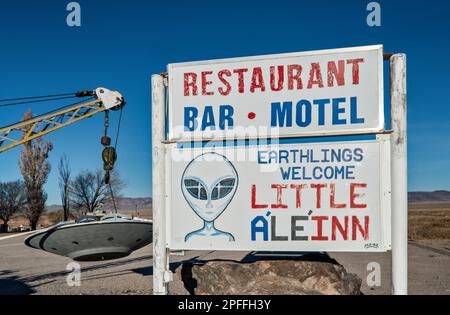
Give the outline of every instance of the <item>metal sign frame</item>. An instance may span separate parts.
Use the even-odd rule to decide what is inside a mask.
[[[188,155],[190,159],[177,162],[168,160],[166,179],[166,238],[167,246],[174,250],[218,250],[251,251],[325,251],[331,250],[337,252],[384,252],[391,249],[390,220],[391,213],[390,142],[390,134],[380,134],[374,139],[351,141],[335,141],[315,143],[296,143],[282,144],[226,146],[202,147],[179,147],[175,144],[168,147],[168,156],[177,156]],[[377,171],[373,171],[370,163],[366,159],[363,165],[357,167],[356,173],[364,177],[363,181],[378,192],[374,194],[367,190],[366,195],[373,195],[365,200],[373,201],[366,206],[370,211],[363,214],[370,215],[373,220],[369,230],[380,239],[366,241],[363,247],[358,247],[354,242],[340,240],[321,242],[315,242],[311,240],[300,242],[287,241],[283,242],[276,242],[252,243],[237,231],[235,220],[230,221],[230,210],[236,216],[238,211],[240,221],[262,214],[256,210],[250,208],[250,196],[244,192],[237,195],[238,200],[231,198],[234,204],[226,208],[226,224],[223,219],[219,220],[220,229],[231,232],[237,239],[232,242],[217,242],[213,245],[207,240],[187,243],[182,241],[183,232],[174,226],[189,226],[189,222],[193,224],[191,230],[201,227],[195,225],[199,217],[189,210],[189,205],[182,195],[180,183],[183,172],[179,172],[180,168],[184,169],[191,163],[193,158],[207,154],[214,153],[227,157],[238,175],[241,186],[250,187],[247,178],[253,177],[256,172],[242,173],[253,167],[259,168],[256,160],[245,159],[236,161],[231,158],[246,155],[259,150],[288,150],[296,148],[311,150],[318,150],[325,147],[331,148],[338,147],[349,148],[364,147],[364,158],[377,159]],[[274,209],[264,208],[263,212],[270,211],[282,220],[284,216],[297,215],[306,215],[308,206],[297,209],[290,207],[280,212]],[[252,183],[260,183],[270,178],[276,177],[275,183],[281,182],[291,184],[296,183],[295,179],[282,181],[276,170],[272,172],[259,174]],[[301,180],[302,184],[319,183],[330,183],[347,185],[350,181],[360,183],[362,179],[358,176],[353,180]],[[337,215],[336,210],[329,209],[325,206],[319,211],[322,216],[330,216]],[[295,203],[288,197],[293,195],[285,191],[283,203],[290,204]],[[371,182],[365,182],[376,175],[375,173],[379,173],[377,187]],[[313,166],[324,165],[335,165],[335,163],[328,162],[318,163],[313,162]],[[308,203],[308,194],[303,193],[302,203]],[[349,210],[345,213],[354,213],[347,204],[346,208],[338,211]],[[378,152],[376,156],[369,150],[374,150],[376,144]],[[287,167],[301,164],[280,164]],[[372,206],[376,199],[377,207]],[[343,162],[336,165],[347,165]],[[239,165],[243,162],[245,166]],[[195,176],[202,178],[199,174]]]
[[[372,45],[370,46],[363,46],[347,48],[332,49],[289,53],[263,55],[247,57],[242,57],[221,59],[201,61],[178,63],[172,63],[167,66],[168,75],[168,124],[169,128],[168,140],[179,142],[202,141],[208,140],[208,133],[202,134],[203,138],[194,135],[192,138],[187,139],[174,137],[173,130],[174,124],[173,120],[174,106],[173,102],[174,98],[173,91],[173,77],[171,74],[173,70],[178,68],[231,63],[254,62],[255,61],[280,60],[290,58],[316,56],[347,53],[373,51],[378,49],[378,64],[377,68],[378,82],[378,119],[379,125],[373,128],[345,129],[333,131],[292,131],[278,135],[271,135],[270,138],[314,137],[323,136],[344,135],[367,134],[382,133],[385,127],[384,118],[384,98],[383,75],[383,45]],[[256,139],[261,137],[249,135],[245,139]],[[223,140],[223,137],[217,137],[209,140]],[[243,139],[239,134],[233,139]]]
[[[391,124],[392,128],[391,141],[391,198],[392,220],[391,228],[392,248],[392,294],[399,295],[407,294],[408,290],[408,237],[407,232],[408,228],[407,183],[407,137],[406,118],[407,102],[406,79],[406,54],[395,54],[386,56],[390,61],[390,85]],[[171,205],[166,203],[168,183],[166,179],[168,159],[166,153],[169,146],[165,137],[166,107],[166,87],[164,75],[152,75],[152,168],[153,179],[152,184],[153,194],[153,294],[168,294],[168,283],[171,279],[171,273],[169,269],[169,251],[166,240],[166,207]]]

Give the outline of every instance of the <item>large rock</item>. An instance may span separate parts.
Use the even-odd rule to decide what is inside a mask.
[[[259,294],[263,295],[276,294],[294,294],[307,295],[314,294],[337,295],[356,295],[360,294],[361,281],[356,275],[347,273],[343,266],[333,262],[311,261],[284,259],[269,260],[265,259],[249,262],[223,261],[187,262],[177,269],[175,278],[182,281],[186,290],[191,294],[200,295],[218,294],[227,295],[246,295]]]

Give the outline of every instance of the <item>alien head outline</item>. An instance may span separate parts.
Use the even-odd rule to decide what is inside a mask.
[[[238,174],[232,163],[224,156],[211,152],[202,154],[193,159],[186,167],[181,178],[181,189],[184,197],[187,202],[196,215],[204,221],[204,225],[202,229],[194,231],[186,235],[185,241],[189,239],[193,236],[227,236],[229,240],[234,241],[234,237],[229,233],[218,230],[214,226],[214,222],[225,210],[233,198],[238,186]]]

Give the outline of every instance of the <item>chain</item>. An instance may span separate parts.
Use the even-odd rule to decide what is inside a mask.
[[[104,135],[106,138],[107,134],[107,133],[109,125],[109,112],[107,109],[105,112],[104,127]]]

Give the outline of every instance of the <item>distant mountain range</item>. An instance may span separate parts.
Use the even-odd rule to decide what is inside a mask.
[[[118,211],[127,210],[147,211],[151,211],[152,207],[152,197],[131,198],[125,197],[116,198],[116,204]],[[62,209],[62,205],[51,205],[46,207],[46,212],[53,212]],[[108,201],[103,205],[102,209],[107,210],[114,210],[114,206],[112,201]]]
[[[423,192],[419,191],[415,192],[408,192],[408,203],[431,202],[450,202],[450,191],[444,190],[436,190],[438,191],[427,192]],[[130,210],[147,211],[151,211],[152,207],[152,197],[131,198],[127,197],[123,197],[121,198],[116,198],[116,205],[118,210]],[[47,212],[52,212],[57,211],[61,209],[61,205],[51,205],[46,208]],[[112,201],[108,201],[103,207],[103,209],[110,210],[114,209]]]
[[[124,197],[120,197],[122,198],[116,198],[116,205],[118,210],[151,210],[152,208],[152,198],[150,197],[130,198]],[[114,206],[111,200],[107,202],[106,202],[104,206],[102,207],[105,209],[109,209],[113,210]]]
[[[436,190],[438,191],[428,192],[409,192],[408,195],[408,202],[410,203],[425,202],[450,202],[450,191],[444,190]]]

